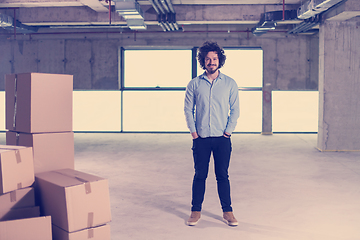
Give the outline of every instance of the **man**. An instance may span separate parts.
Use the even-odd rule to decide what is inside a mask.
[[[218,193],[223,212],[223,216],[229,226],[237,226],[238,223],[233,214],[231,205],[230,186],[228,173],[231,151],[232,150],[230,137],[232,132],[235,128],[239,114],[239,109],[238,86],[234,80],[220,72],[219,69],[224,65],[226,58],[224,51],[216,42],[206,42],[199,48],[197,57],[201,66],[205,71],[203,74],[191,80],[186,89],[184,111],[188,127],[193,138],[193,153],[195,173],[193,180],[192,191],[192,203],[191,214],[187,224],[191,226],[196,225],[200,218],[202,205],[204,199],[206,179],[207,177],[211,153],[213,154]]]

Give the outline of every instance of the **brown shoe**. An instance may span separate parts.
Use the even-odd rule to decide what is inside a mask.
[[[229,226],[238,226],[238,222],[234,216],[233,212],[224,212],[223,215],[224,220],[226,221]]]
[[[187,225],[192,226],[196,225],[198,222],[200,218],[201,214],[201,212],[199,211],[192,211],[190,216],[187,222]]]

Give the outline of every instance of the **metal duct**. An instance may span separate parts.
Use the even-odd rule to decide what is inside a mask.
[[[119,15],[125,19],[129,28],[134,30],[145,29],[146,29],[146,26],[144,22],[143,12],[138,2],[134,0],[122,0],[124,1],[115,0],[115,10]]]
[[[296,19],[297,11],[295,10],[287,10],[285,11],[276,11],[266,12],[261,14],[260,20],[256,27],[252,28],[252,32],[255,36],[259,36],[269,31],[269,30],[273,30],[276,28],[277,22],[280,22],[286,20],[291,20]]]
[[[4,29],[10,31],[14,31],[15,29],[15,33],[24,33],[22,34],[30,33],[34,33],[38,31],[38,27],[33,27],[23,24],[19,21],[18,20],[14,21],[14,20],[12,17],[5,14],[0,13],[0,26]]]
[[[327,10],[337,4],[343,1],[344,0],[308,0],[307,2],[300,6],[298,10],[297,17],[300,19],[307,19],[315,16]]]
[[[0,13],[0,26],[3,27],[9,27],[13,26],[13,18],[10,16]]]
[[[317,25],[321,22],[322,16],[322,14],[319,14],[311,18],[309,18],[305,20],[301,23],[296,26],[296,27],[289,31],[288,30],[288,34],[295,34],[308,32],[314,29],[312,28]]]

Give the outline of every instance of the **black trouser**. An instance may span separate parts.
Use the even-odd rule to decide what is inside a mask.
[[[192,211],[201,211],[202,205],[204,199],[206,180],[208,173],[210,158],[212,152],[213,154],[218,193],[223,212],[227,212],[232,211],[230,192],[230,185],[228,171],[232,147],[230,138],[222,137],[218,137],[198,138],[193,140],[193,146],[192,148],[193,152],[195,173],[193,181],[192,192]]]

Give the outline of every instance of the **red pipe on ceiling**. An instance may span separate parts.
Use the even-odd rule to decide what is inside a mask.
[[[285,0],[283,0],[283,20],[285,20]]]

